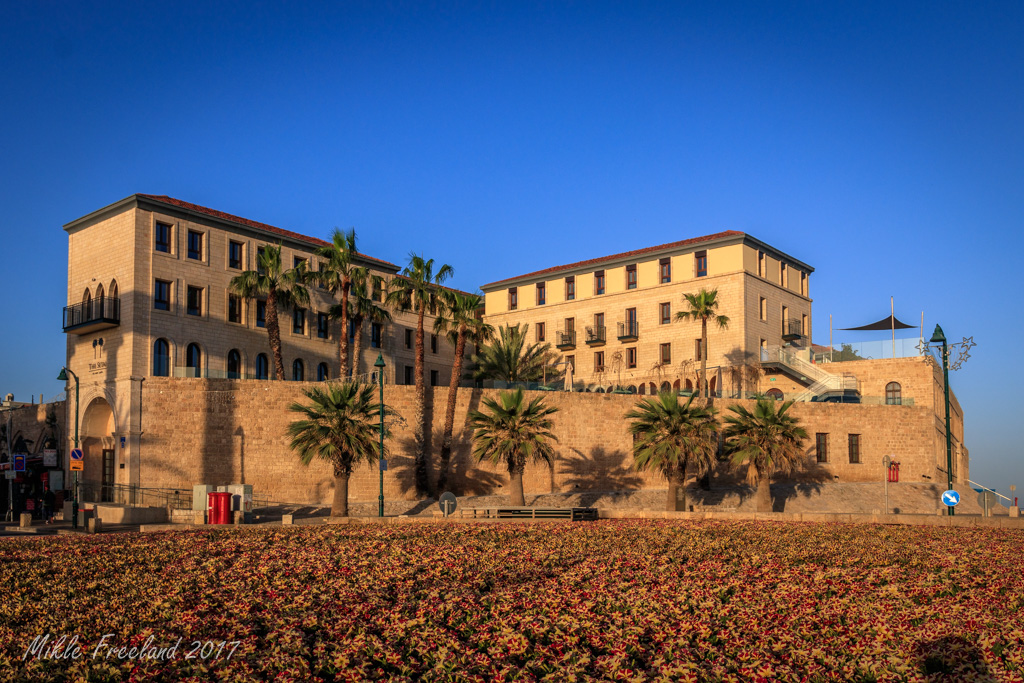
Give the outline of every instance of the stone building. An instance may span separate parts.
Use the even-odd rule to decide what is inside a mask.
[[[329,242],[168,197],[136,194],[64,225],[69,243],[67,304],[62,325],[67,336],[67,366],[80,383],[79,414],[82,445],[85,451],[84,480],[94,484],[140,484],[142,384],[149,377],[189,377],[263,380],[275,374],[266,328],[264,302],[243,300],[229,292],[230,279],[247,270],[255,270],[257,251],[268,244],[282,247],[282,268],[290,268],[305,259],[311,272],[319,269],[322,260],[314,252]],[[327,316],[329,306],[337,302],[325,290],[310,286],[310,308],[279,311],[285,379],[304,381],[338,378],[340,324]],[[386,383],[413,384],[415,314],[392,311],[393,323],[363,324],[358,374],[371,374],[378,353],[384,353]],[[447,384],[454,352],[446,340],[431,335],[433,318],[428,315],[425,340],[425,382],[429,385]],[[356,262],[388,280],[397,276],[400,266],[360,253]],[[74,411],[74,380],[70,376],[68,409]]]

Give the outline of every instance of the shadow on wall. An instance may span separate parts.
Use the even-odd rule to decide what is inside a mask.
[[[833,477],[830,472],[815,466],[808,466],[799,472],[800,481],[795,483],[791,482],[784,482],[775,484],[771,487],[773,512],[785,512],[787,501],[801,496],[808,498],[814,493],[820,492],[824,486],[833,483]]]
[[[559,458],[559,474],[563,477],[562,486],[565,491],[592,490],[602,491],[617,490],[637,490],[643,487],[643,479],[632,467],[624,463],[632,462],[620,451],[607,452],[601,445],[592,448],[588,457],[578,449],[572,448],[568,457]]]
[[[388,459],[388,471],[393,477],[403,495],[416,494],[415,455],[417,444],[414,436],[410,435],[396,439],[390,444]],[[432,461],[427,473],[432,474],[436,466]]]

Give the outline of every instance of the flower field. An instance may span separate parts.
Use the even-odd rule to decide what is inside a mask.
[[[913,681],[1024,681],[1024,531],[997,529],[746,523],[606,521],[591,524],[327,526],[0,540],[0,680],[83,681],[215,680],[336,681]]]

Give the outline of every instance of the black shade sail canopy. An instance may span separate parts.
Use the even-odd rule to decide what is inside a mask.
[[[849,331],[876,331],[902,329],[916,329],[916,326],[906,324],[898,320],[892,315],[874,323],[858,327],[850,328],[839,328],[840,330]]]

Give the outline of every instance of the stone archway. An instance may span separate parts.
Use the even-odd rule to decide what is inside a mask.
[[[96,501],[112,500],[112,486],[118,478],[115,439],[114,435],[117,431],[114,413],[108,401],[102,397],[96,397],[89,402],[83,413],[80,430],[80,442],[84,455],[84,468],[80,475],[79,482],[83,485],[82,494],[83,499]]]

